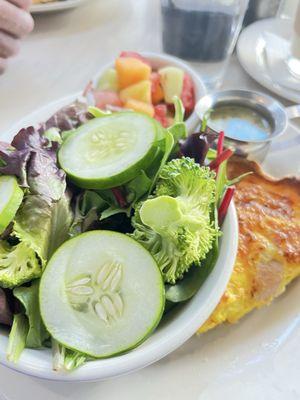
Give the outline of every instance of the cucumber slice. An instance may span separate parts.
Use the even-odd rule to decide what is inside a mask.
[[[58,156],[60,164],[72,181],[82,188],[93,189],[106,189],[124,184],[135,177],[141,169],[145,169],[150,164],[152,157],[155,152],[155,146],[157,131],[156,126],[152,119],[143,114],[131,112],[124,112],[100,118],[96,118],[88,122],[82,126],[73,134],[68,137],[61,146]]]
[[[17,211],[22,201],[23,197],[23,193],[22,189],[18,185],[18,183],[16,178],[12,176],[0,176],[0,194],[1,192],[0,201],[0,234],[3,233],[9,224],[14,218]]]
[[[56,340],[67,347],[97,358],[107,357],[121,353],[135,347],[147,338],[160,321],[163,312],[165,299],[163,281],[158,266],[148,251],[133,239],[121,233],[109,231],[90,231],[64,243],[51,258],[41,279],[40,286],[40,308],[42,317],[47,329]]]

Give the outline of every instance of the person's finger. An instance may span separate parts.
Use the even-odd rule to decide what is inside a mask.
[[[30,14],[24,10],[21,9],[10,3],[5,0],[0,0],[0,25],[1,29],[16,37],[20,37],[24,36],[32,31],[34,26],[34,22]]]
[[[14,38],[8,34],[4,32],[0,31],[0,57],[5,58],[7,58],[13,56],[18,53],[19,49],[19,39]]]
[[[20,8],[24,9],[25,10],[29,10],[29,8],[32,2],[31,0],[9,0],[9,2],[14,4]]]
[[[0,74],[2,74],[5,70],[7,66],[7,60],[2,58],[0,58]]]

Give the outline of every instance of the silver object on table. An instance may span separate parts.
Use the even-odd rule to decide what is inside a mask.
[[[280,0],[249,0],[249,3],[247,11],[244,20],[244,26],[246,26],[260,19],[274,17],[276,14],[278,10],[280,4]]]
[[[264,139],[247,140],[235,139],[232,138],[225,133],[225,141],[227,145],[234,148],[236,153],[240,155],[246,156],[250,153],[255,152],[264,148],[266,151],[272,140],[282,135],[286,131],[289,120],[300,117],[300,105],[296,105],[286,108],[279,102],[270,96],[259,92],[244,90],[224,90],[205,95],[197,103],[195,109],[197,114],[201,121],[208,110],[213,109],[217,106],[234,105],[243,106],[255,111],[267,119],[271,128],[271,133]],[[208,126],[212,129],[208,120]]]

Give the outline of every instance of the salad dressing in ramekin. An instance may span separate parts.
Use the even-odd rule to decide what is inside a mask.
[[[246,141],[257,140],[266,140],[272,131],[271,124],[265,116],[257,111],[248,107],[236,104],[231,105],[220,105],[215,107],[210,114],[209,119],[209,124],[211,128],[217,131],[225,131],[227,135],[233,139]]]

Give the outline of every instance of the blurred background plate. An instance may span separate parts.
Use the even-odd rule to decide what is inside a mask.
[[[46,3],[36,4],[32,5],[30,9],[31,13],[41,13],[57,11],[64,10],[77,7],[86,0],[60,0],[62,1],[57,1]]]
[[[295,90],[290,89],[280,85],[272,80],[268,65],[266,61],[266,52],[265,47],[266,43],[265,36],[266,32],[275,34],[285,39],[290,38],[292,33],[292,24],[289,19],[271,18],[255,22],[243,30],[239,38],[237,45],[237,56],[242,66],[251,77],[263,86],[275,93],[291,101],[300,103],[300,92]]]

